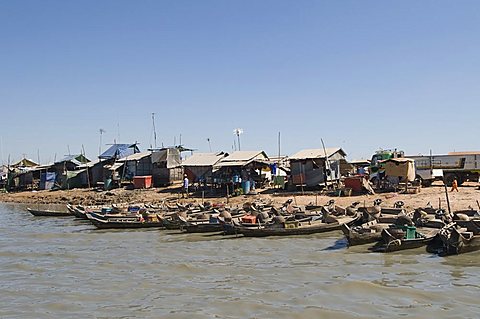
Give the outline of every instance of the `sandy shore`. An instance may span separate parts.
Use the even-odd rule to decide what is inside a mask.
[[[148,203],[157,204],[164,201],[171,202],[177,201],[186,202],[202,202],[201,196],[192,196],[188,199],[182,199],[179,193],[178,185],[169,188],[137,190],[116,189],[109,191],[102,191],[86,189],[8,193],[0,193],[0,202],[46,204],[64,204],[69,203],[76,204],[93,205],[117,203]],[[291,197],[297,205],[305,205],[310,203],[325,204],[333,198],[339,206],[347,206],[353,202],[358,201],[368,206],[372,205],[373,201],[378,198],[382,199],[385,206],[392,206],[395,202],[400,200],[404,202],[407,208],[413,208],[422,207],[430,203],[435,207],[439,206],[446,207],[445,188],[439,183],[427,188],[422,188],[419,193],[412,194],[385,193],[373,195],[364,195],[340,197],[335,197],[310,193],[304,195],[300,192],[296,193],[282,193],[272,194],[272,190],[254,195],[232,197],[228,198],[228,205],[239,205],[247,201],[254,201],[260,199],[271,199],[279,205]],[[459,192],[449,192],[450,202],[452,210],[472,208],[480,209],[476,201],[480,201],[480,191],[477,183],[467,183],[459,188]],[[227,203],[226,197],[217,197],[204,200],[216,203]]]

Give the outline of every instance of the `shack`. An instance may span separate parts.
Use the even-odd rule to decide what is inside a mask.
[[[0,188],[4,188],[6,185],[8,174],[8,167],[4,165],[0,166]]]
[[[338,182],[341,176],[340,171],[340,162],[346,162],[346,153],[340,148],[328,148],[326,149],[306,149],[298,152],[290,157],[290,161],[291,177],[290,182],[292,186],[304,186],[308,187],[325,186],[330,182]]]
[[[153,184],[155,187],[162,186],[166,186],[170,185],[175,182],[182,180],[183,174],[183,170],[181,164],[181,158],[180,153],[181,149],[177,147],[171,147],[167,148],[157,149],[152,149],[151,160],[152,164],[152,168]]]
[[[204,185],[213,183],[213,174],[215,165],[219,163],[222,159],[229,155],[228,153],[222,152],[218,152],[216,153],[196,153],[186,159],[182,163],[182,165],[184,172],[192,183],[204,184]]]
[[[220,185],[226,184],[231,186],[230,192],[236,192],[240,187],[242,193],[247,194],[252,190],[256,188],[261,188],[269,182],[265,174],[262,173],[262,169],[267,169],[269,166],[269,159],[267,155],[264,151],[237,151],[220,160],[214,167],[213,179],[215,184]]]
[[[8,173],[8,177],[6,183],[6,188],[10,191],[35,190],[39,189],[40,180],[42,172],[47,170],[52,167],[46,166],[40,166],[35,162],[31,160],[24,157],[20,160],[12,164],[7,167]]]
[[[104,188],[107,189],[111,188],[113,186],[120,186],[121,179],[121,175],[119,171],[124,164],[124,162],[116,162],[118,160],[137,153],[141,153],[136,143],[129,144],[113,144],[103,153],[99,156],[99,160],[101,161],[104,168],[103,171],[103,180]]]
[[[91,161],[82,154],[76,154],[74,155],[67,155],[62,159],[54,163],[54,171],[56,174],[55,182],[59,185],[64,189],[70,189],[75,188],[86,187],[89,185],[88,180],[88,174],[87,169],[79,167],[90,162]]]
[[[120,159],[116,161],[117,166],[120,171],[120,173],[122,180],[127,180],[131,181],[135,176],[151,176],[153,167],[152,158],[152,154],[151,150],[146,152],[136,153]]]

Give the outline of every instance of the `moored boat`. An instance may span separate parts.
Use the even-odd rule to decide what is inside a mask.
[[[433,225],[433,221],[431,227],[401,226],[386,228],[381,231],[382,241],[371,248],[372,251],[379,252],[391,252],[403,250],[412,249],[434,244],[434,242],[439,245],[439,240],[438,235],[441,229],[445,224],[439,220],[436,225]]]
[[[43,210],[37,209],[27,208],[27,212],[28,210],[32,215],[36,216],[40,216],[59,217],[71,216],[73,215],[69,212],[71,211],[59,211],[47,210]]]
[[[382,239],[381,234],[382,229],[389,227],[389,224],[379,224],[376,219],[358,226],[350,226],[347,224],[342,224],[341,229],[345,236],[348,242],[348,246],[360,245],[377,242]]]
[[[94,226],[101,229],[106,229],[119,228],[123,229],[130,228],[165,228],[161,219],[145,220],[139,217],[138,218],[124,217],[119,217],[101,218],[93,214],[87,213],[87,215]]]
[[[360,214],[356,214],[355,216],[331,217],[330,222],[325,222],[321,219],[316,220],[313,218],[309,218],[300,221],[296,220],[292,221],[288,221],[278,224],[267,224],[261,227],[236,227],[236,232],[246,237],[256,237],[279,236],[284,236],[307,235],[332,231],[340,229],[342,224],[352,224],[359,220],[361,216]]]
[[[469,220],[465,221],[456,221],[443,228],[439,234],[441,240],[443,245],[440,254],[445,255],[457,254],[480,250],[480,221],[476,220]]]

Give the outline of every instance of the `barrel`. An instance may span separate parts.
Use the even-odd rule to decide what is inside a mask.
[[[250,191],[250,181],[244,181],[243,180],[242,185],[243,194],[248,194]]]

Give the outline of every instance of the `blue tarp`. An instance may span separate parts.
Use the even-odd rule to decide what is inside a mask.
[[[41,174],[40,185],[40,189],[42,189],[49,190],[53,188],[55,183],[56,177],[56,173],[54,172],[47,172]]]
[[[133,154],[138,153],[140,152],[136,144],[114,144],[112,146],[99,156],[100,159],[113,159],[111,158],[118,159],[123,158]]]

